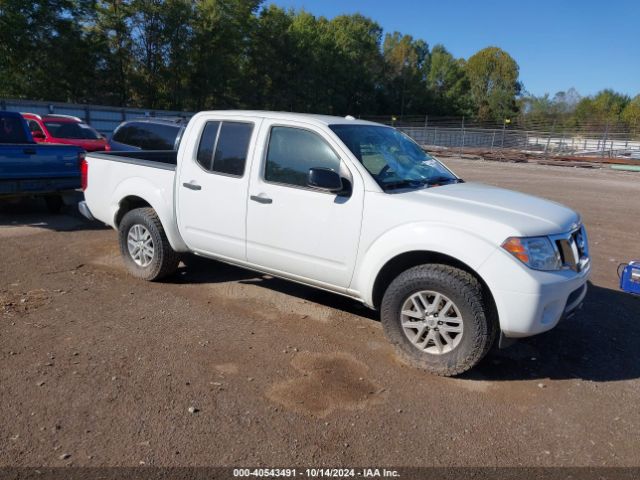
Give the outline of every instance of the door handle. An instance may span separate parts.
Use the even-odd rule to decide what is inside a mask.
[[[201,190],[202,187],[199,185],[192,183],[188,182],[184,182],[186,183],[183,183],[183,186],[189,189],[199,191],[197,190]]]
[[[36,149],[32,148],[25,148],[24,150],[23,148],[23,153],[27,155],[32,155],[36,154]]]
[[[261,196],[262,194],[257,196],[256,195],[252,195],[251,194],[250,199],[259,203],[266,204],[270,204],[274,201],[272,199],[265,196]]]

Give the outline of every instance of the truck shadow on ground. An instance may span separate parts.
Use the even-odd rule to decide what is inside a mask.
[[[557,327],[543,334],[520,340],[510,347],[500,350],[495,347],[479,365],[459,378],[473,380],[505,381],[543,379],[579,379],[598,382],[618,381],[640,378],[640,298],[618,291],[590,284],[583,308],[573,317],[560,322]],[[379,321],[379,314],[354,300],[331,293],[195,256],[189,256],[185,258],[186,267],[170,281],[174,283],[220,283],[234,281],[275,291],[373,321]]]
[[[5,227],[28,227],[45,229],[55,231],[99,230],[108,228],[99,222],[92,222],[82,217],[78,211],[77,204],[82,195],[65,198],[65,203],[60,212],[54,214],[49,212],[43,199],[39,198],[4,199],[0,200],[0,228]]]
[[[164,281],[169,283],[184,284],[215,284],[235,281],[245,285],[252,285],[298,298],[337,310],[359,316],[367,319],[379,321],[378,313],[347,297],[292,282],[209,259],[192,255],[186,255],[183,260],[185,267],[179,269],[178,274]]]

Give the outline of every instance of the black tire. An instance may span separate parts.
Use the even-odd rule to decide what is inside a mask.
[[[56,214],[59,213],[64,205],[63,197],[59,195],[49,195],[44,197],[44,198],[48,212],[52,214]]]
[[[177,269],[180,259],[179,254],[173,250],[166,236],[164,229],[156,212],[150,207],[133,209],[125,214],[119,225],[119,240],[121,253],[128,271],[135,277],[150,281],[157,281],[174,273]],[[150,233],[153,247],[153,256],[149,264],[144,266],[137,264],[128,249],[128,234],[135,225],[141,225]]]
[[[498,327],[494,317],[484,305],[481,284],[474,276],[462,270],[450,266],[438,264],[430,264],[417,266],[407,270],[391,282],[384,295],[381,306],[381,320],[385,334],[405,362],[413,366],[441,376],[457,376],[477,365],[490,349],[495,339]],[[412,343],[405,333],[401,323],[401,311],[405,302],[412,295],[421,291],[431,291],[440,293],[451,299],[459,311],[462,318],[462,333],[458,344],[448,352],[437,354],[427,352]]]

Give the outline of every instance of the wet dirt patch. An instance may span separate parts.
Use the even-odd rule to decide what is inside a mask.
[[[304,352],[298,355],[292,360],[291,364],[302,376],[286,381],[275,384],[267,390],[266,395],[271,401],[278,403],[289,409],[314,416],[323,417],[338,409],[352,410],[361,409],[384,401],[384,391],[379,384],[368,378],[368,367],[351,356],[346,354],[316,354]]]

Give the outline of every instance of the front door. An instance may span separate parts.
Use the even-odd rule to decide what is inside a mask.
[[[340,147],[321,133],[318,128],[310,125],[304,128],[291,124],[266,120],[262,127],[263,133],[261,162],[256,160],[252,173],[247,214],[247,261],[275,273],[334,289],[346,289],[349,285],[355,264],[361,224],[364,189],[361,179],[355,170],[351,171],[339,155]],[[329,168],[350,179],[352,193],[343,195],[317,190],[306,185],[309,168]]]

